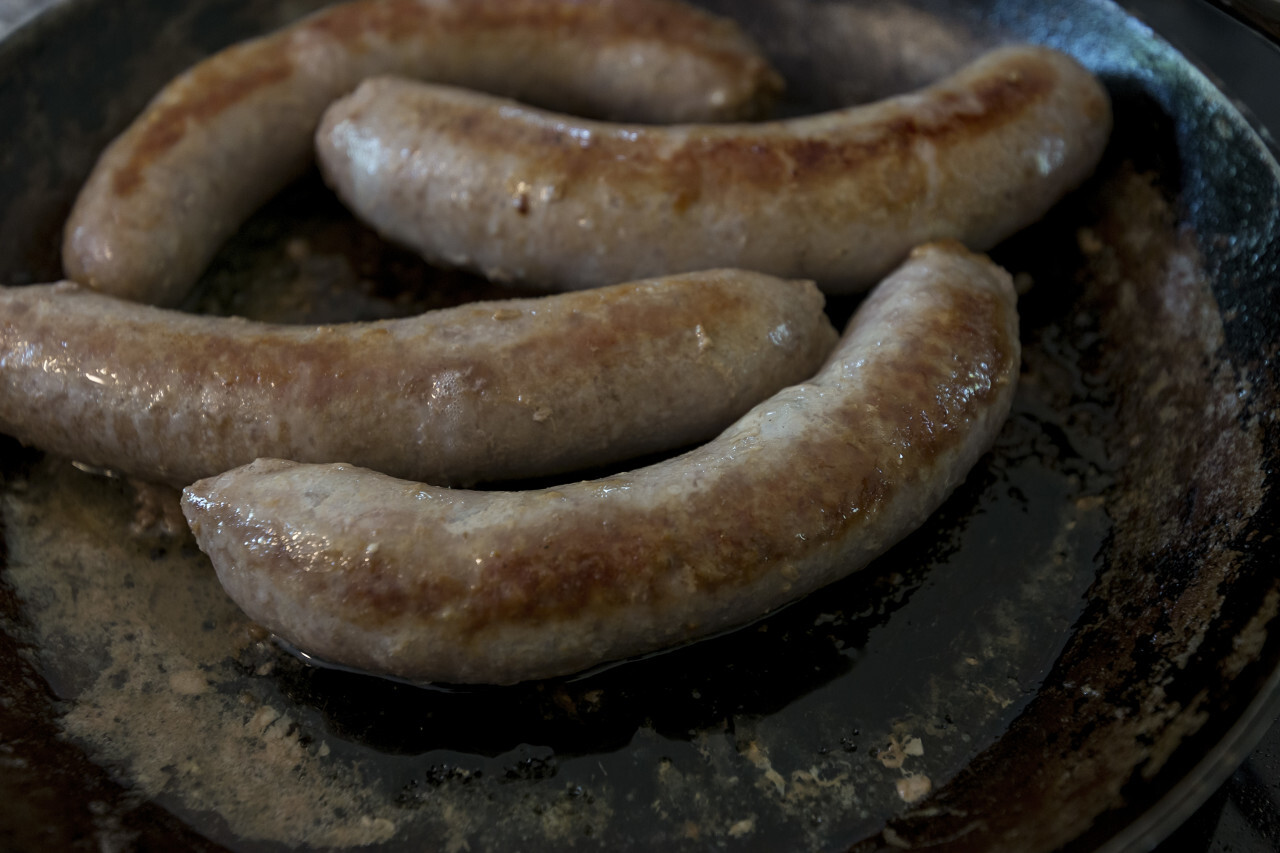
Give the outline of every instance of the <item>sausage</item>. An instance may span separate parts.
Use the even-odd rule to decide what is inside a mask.
[[[584,121],[469,92],[390,79],[370,80],[328,110],[317,133],[318,158],[326,179],[351,210],[382,233],[439,263],[474,269],[494,279],[568,290],[649,275],[718,266],[749,268],[785,277],[813,278],[828,292],[858,292],[883,277],[919,242],[950,237],[983,250],[1032,222],[1092,172],[1107,142],[1111,121],[1108,96],[1097,80],[1071,58],[1049,49],[1021,46],[994,51],[928,89],[877,103],[796,119],[752,125],[649,127]]]
[[[123,298],[163,305],[177,305],[219,247],[252,211],[305,170],[312,159],[312,135],[324,108],[367,76],[389,72],[484,89],[570,111],[641,121],[719,120],[750,114],[780,88],[780,80],[737,25],[671,0],[360,0],[323,11],[265,37],[232,46],[203,61],[167,85],[101,157],[77,199],[64,233],[63,264],[67,278]]]
[[[443,485],[554,474],[708,439],[770,393],[813,374],[835,343],[836,334],[823,312],[823,297],[812,284],[739,271],[709,271],[542,298],[468,304],[404,319],[330,326],[278,326],[235,319],[198,316],[117,300],[68,283],[0,289],[0,430],[44,449],[144,479],[184,485],[266,455],[320,463],[345,461]]]
[[[312,656],[341,665],[417,680],[506,683],[553,676],[684,642],[742,624],[864,566],[929,516],[989,446],[1009,411],[1020,359],[1015,295],[1007,272],[949,242],[922,248],[865,300],[821,372],[758,405],[714,440],[681,456],[615,476],[542,490],[482,492],[438,489],[349,466],[309,466],[267,459],[192,485],[183,492],[183,512],[225,589],[250,617]]]

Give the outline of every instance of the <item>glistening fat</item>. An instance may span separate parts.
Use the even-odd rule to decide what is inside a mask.
[[[123,298],[163,305],[177,305],[220,246],[252,211],[304,171],[312,160],[312,136],[323,110],[369,75],[393,73],[483,89],[574,112],[643,121],[721,120],[749,115],[780,87],[779,79],[737,25],[672,0],[359,0],[329,8],[276,32],[217,52],[168,84],[102,155],[80,193],[64,232],[63,274],[79,283]]]

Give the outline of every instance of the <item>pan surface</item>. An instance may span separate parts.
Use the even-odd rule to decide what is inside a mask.
[[[792,113],[866,100],[933,80],[995,43],[1031,39],[1070,51],[1103,77],[1116,103],[1117,129],[1099,175],[1040,222],[993,253],[1021,283],[1024,365],[1014,412],[992,451],[924,528],[864,571],[734,634],[565,680],[489,690],[418,687],[305,664],[248,623],[223,593],[175,513],[175,493],[139,487],[0,439],[0,845],[8,849],[564,849],[841,849],[1044,850],[1147,845],[1224,778],[1277,709],[1276,442],[1280,169],[1245,121],[1197,70],[1117,7],[1101,1],[723,2],[706,4],[743,20],[788,78]],[[20,28],[0,48],[0,282],[20,284],[57,279],[60,226],[97,153],[167,78],[211,51],[309,12],[318,2],[74,0]],[[312,175],[269,204],[222,251],[187,308],[297,322],[388,317],[502,292],[464,275],[435,272],[356,225]]]

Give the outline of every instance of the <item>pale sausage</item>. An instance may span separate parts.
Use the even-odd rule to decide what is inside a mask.
[[[400,320],[302,327],[194,315],[117,300],[68,283],[0,289],[0,430],[41,448],[147,480],[183,485],[267,455],[316,462],[349,462],[442,485],[553,474],[684,445],[711,437],[761,399],[815,371],[837,338],[823,312],[823,297],[812,284],[738,271],[709,271],[542,298],[468,304]]]
[[[858,291],[880,279],[918,243],[950,237],[984,250],[1034,221],[1093,171],[1108,140],[1111,118],[1107,94],[1097,80],[1070,57],[1048,49],[1022,46],[997,50],[923,91],[877,103],[783,122],[653,127],[590,122],[463,90],[392,79],[372,79],[328,110],[317,134],[318,159],[329,183],[360,218],[434,262],[476,270],[493,279],[569,290],[650,275],[722,266],[814,279],[827,292]]]
[[[305,652],[334,663],[417,680],[505,683],[569,673],[600,663],[678,644],[747,622],[866,565],[933,512],[990,445],[1009,411],[1020,360],[1015,294],[1008,273],[953,243],[922,248],[867,298],[819,374],[764,401],[710,443],[678,457],[616,476],[543,490],[490,492],[438,489],[349,466],[310,466],[266,459],[188,487],[183,511],[226,590],[249,616]]]
[[[780,87],[779,79],[736,24],[669,0],[359,0],[330,8],[272,34],[222,50],[169,83],[101,157],[77,199],[64,233],[63,262],[66,277],[115,296],[162,305],[177,305],[220,246],[252,211],[305,170],[312,159],[312,136],[323,109],[370,74],[395,73],[483,89],[574,112],[640,121],[720,120],[750,114]]]

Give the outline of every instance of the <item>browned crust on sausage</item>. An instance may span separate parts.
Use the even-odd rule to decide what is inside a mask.
[[[878,364],[856,398],[846,398],[825,413],[822,428],[790,439],[788,456],[772,458],[770,466],[727,466],[714,492],[693,494],[688,501],[639,518],[616,519],[607,505],[576,501],[562,528],[553,522],[529,530],[519,524],[486,530],[484,566],[463,586],[425,572],[408,572],[377,554],[347,568],[339,579],[344,596],[359,604],[358,619],[374,626],[412,613],[427,615],[465,601],[465,618],[454,625],[467,635],[499,622],[561,622],[588,608],[615,608],[640,600],[659,608],[673,604],[673,597],[714,595],[729,587],[749,586],[765,573],[778,571],[873,523],[880,509],[970,438],[963,423],[954,422],[957,407],[968,413],[989,408],[1009,390],[1003,382],[988,382],[969,395],[967,377],[938,383],[936,365],[948,363],[960,352],[966,365],[988,365],[987,371],[1006,377],[1017,362],[1018,343],[990,332],[1007,324],[1008,306],[996,293],[951,288],[932,310],[927,326],[904,330],[915,345]],[[893,447],[910,454],[906,475],[886,471],[883,464]],[[687,583],[674,590],[668,584],[672,563],[690,566]],[[696,520],[708,518],[719,522],[705,536]],[[780,530],[794,531],[804,544],[777,535]],[[731,496],[735,506],[727,512],[723,502]]]
[[[275,45],[261,43],[235,50],[235,54],[225,54],[220,62],[201,64],[191,71],[187,85],[198,95],[162,104],[142,117],[143,128],[131,147],[129,159],[112,171],[110,186],[118,200],[128,199],[142,186],[144,173],[153,162],[169,153],[190,133],[199,133],[203,125],[214,120],[258,90],[287,80],[294,72],[293,60]]]
[[[411,37],[415,33],[439,27],[461,35],[471,31],[487,31],[500,27],[518,27],[555,33],[587,35],[603,48],[641,38],[652,38],[718,58],[728,67],[741,67],[742,32],[725,18],[718,18],[687,5],[661,0],[639,4],[618,0],[570,5],[529,0],[472,0],[465,5],[453,4],[432,8],[416,0],[367,0],[363,2],[343,4],[307,20],[302,26],[330,34],[354,50],[364,49],[371,34],[392,41]]]
[[[864,305],[823,370],[810,381],[778,393],[705,447],[666,462],[606,479],[527,493],[442,491],[348,467],[297,466],[269,459],[189,487],[183,501],[189,522],[231,596],[254,618],[312,654],[341,663],[412,678],[501,682],[553,675],[701,636],[750,619],[865,565],[932,512],[994,438],[1009,409],[1019,361],[1015,299],[1008,275],[954,244],[923,248]]]
[[[744,61],[740,32],[728,22],[679,4],[653,0],[644,3],[612,2],[589,4],[546,3],[535,0],[489,0],[432,7],[418,0],[362,0],[323,11],[273,36],[234,46],[192,69],[183,85],[188,97],[158,104],[144,117],[145,129],[132,147],[131,157],[114,171],[111,186],[118,198],[128,198],[136,191],[149,164],[174,148],[189,133],[193,133],[260,89],[288,79],[295,71],[288,42],[322,34],[353,53],[368,52],[376,43],[396,43],[438,32],[462,39],[498,29],[518,29],[590,39],[600,50],[642,39],[659,39],[673,46],[683,46],[724,67],[726,74],[755,73],[766,91],[778,86],[764,62]]]
[[[766,395],[816,370],[835,339],[814,286],[738,271],[710,271],[547,298],[471,304],[401,320],[316,327],[281,326],[190,315],[115,300],[65,284],[0,290],[0,431],[83,462],[182,485],[268,455],[311,461],[350,461],[405,476],[447,484],[550,474],[707,438]],[[787,338],[774,344],[768,336],[781,323],[790,330]]]
[[[642,181],[646,192],[673,194],[679,191],[698,197],[702,185],[764,191],[825,186],[874,162],[893,161],[880,169],[908,168],[914,171],[914,147],[922,141],[947,146],[984,137],[1000,128],[1017,123],[1055,93],[1060,74],[1034,54],[1018,54],[991,73],[975,77],[968,91],[940,90],[933,94],[928,110],[903,109],[887,111],[849,132],[837,124],[837,115],[785,123],[680,129],[674,135],[664,128],[620,127],[582,121],[562,122],[533,110],[524,111],[531,120],[512,120],[513,112],[492,109],[499,99],[448,98],[446,93],[422,103],[422,122],[465,142],[478,151],[524,151],[530,174],[563,176],[567,188],[605,176],[613,187],[638,187]],[[1106,120],[1105,100],[1085,103],[1089,122]],[[572,133],[586,128],[592,135],[585,145]],[[359,111],[343,118],[360,121]],[[856,107],[842,113],[847,116],[864,109]]]
[[[830,292],[869,288],[919,242],[950,237],[982,250],[1034,221],[1094,171],[1110,132],[1110,104],[1104,87],[1073,59],[1044,47],[1016,46],[992,52],[933,86],[907,96],[818,115],[758,124],[651,127],[579,120],[475,93],[387,78],[371,80],[328,111],[317,136],[322,170],[350,207],[390,238],[414,247],[429,258],[547,287],[569,289],[637,275],[726,264],[815,280]],[[514,205],[520,187],[534,188]]]
[[[246,216],[305,169],[312,156],[311,135],[325,107],[370,75],[382,73],[430,78],[514,96],[568,111],[645,121],[720,120],[753,114],[771,100],[781,81],[749,39],[734,23],[672,0],[359,0],[322,11],[282,30],[221,50],[166,85],[135,121],[103,153],[77,199],[65,228],[62,256],[66,277],[116,296],[163,305],[176,305],[218,248]],[[628,276],[602,284],[648,277]]]

